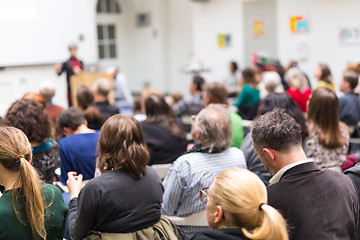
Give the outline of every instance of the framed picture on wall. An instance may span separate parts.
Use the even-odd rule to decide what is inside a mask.
[[[360,42],[360,28],[355,26],[347,26],[349,27],[344,27],[340,28],[339,35],[339,40],[340,44],[359,44]]]

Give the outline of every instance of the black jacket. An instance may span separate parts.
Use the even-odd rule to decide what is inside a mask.
[[[356,239],[359,206],[357,194],[354,185],[350,179],[342,174],[331,170],[320,170],[314,162],[308,162],[291,168],[285,172],[278,183],[273,184],[268,187],[268,203],[281,213],[287,222],[289,227],[289,236],[290,240],[343,240]]]
[[[233,228],[231,229],[211,230],[207,230],[198,232],[190,239],[192,240],[249,240],[244,235],[241,229]]]

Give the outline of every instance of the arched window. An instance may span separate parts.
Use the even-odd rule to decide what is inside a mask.
[[[97,4],[97,13],[121,13],[121,9],[117,1],[118,0],[99,0]]]

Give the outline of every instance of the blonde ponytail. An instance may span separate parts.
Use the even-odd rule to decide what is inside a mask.
[[[245,236],[251,239],[258,240],[262,239],[267,240],[279,239],[280,240],[287,240],[288,236],[286,227],[286,223],[284,219],[279,212],[270,205],[265,204],[261,206],[261,210],[259,210],[259,214],[263,214],[262,222],[260,226],[250,231],[246,229],[242,229]]]
[[[250,239],[259,240],[288,240],[288,236],[286,226],[286,222],[278,211],[267,204],[267,196],[266,187],[256,174],[253,173],[246,169],[242,169],[236,168],[223,171],[216,177],[211,187],[213,189],[211,198],[223,208],[225,212],[227,212],[232,216],[233,222],[232,224],[242,229],[244,235]]]
[[[15,213],[20,222],[24,224],[24,225],[29,224],[34,239],[46,239],[47,235],[45,228],[44,219],[45,204],[41,194],[41,187],[42,183],[38,174],[28,161],[30,160],[32,151],[31,146],[25,134],[20,130],[13,127],[0,127],[0,162],[8,171],[18,172],[19,178],[15,186],[20,186],[19,190],[12,190],[12,200]],[[22,202],[26,211],[26,219],[21,218],[22,215],[16,207],[18,206],[18,202]]]

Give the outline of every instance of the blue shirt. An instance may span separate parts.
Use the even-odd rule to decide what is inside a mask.
[[[59,141],[60,153],[61,163],[60,161],[61,172],[60,181],[64,184],[66,184],[67,178],[67,173],[70,171],[74,171],[79,174],[82,174],[84,180],[93,178],[94,177],[96,161],[96,151],[97,143],[99,136],[100,132],[96,131],[95,133],[75,134],[64,138]]]

